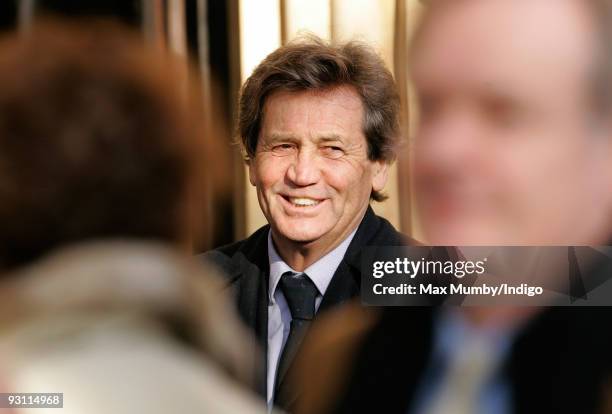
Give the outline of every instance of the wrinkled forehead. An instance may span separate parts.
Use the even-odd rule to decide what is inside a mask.
[[[340,84],[328,87],[315,89],[291,90],[280,88],[267,95],[264,101],[262,112],[262,117],[265,118],[266,113],[270,112],[270,106],[286,109],[291,106],[301,106],[316,109],[320,109],[325,105],[340,106],[348,110],[363,111],[363,103],[355,87],[345,84]]]
[[[429,2],[412,46],[412,76],[417,89],[427,89],[432,87],[457,88],[479,88],[486,85],[518,90],[531,90],[535,88],[564,89],[570,91],[572,87],[583,87],[591,72],[597,43],[593,19],[588,9],[579,1],[485,0],[436,0]]]
[[[364,113],[361,99],[353,87],[341,85],[336,87],[319,90],[293,91],[279,90],[267,97],[264,106],[260,136],[301,134],[307,132],[317,135],[353,135],[361,133]]]

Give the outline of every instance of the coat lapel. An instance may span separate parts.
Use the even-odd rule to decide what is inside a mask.
[[[267,247],[267,231],[262,231],[252,242],[243,249],[235,254],[233,258],[236,264],[236,282],[235,286],[238,304],[238,310],[245,324],[255,333],[259,347],[255,352],[257,354],[256,359],[259,363],[257,365],[256,386],[259,394],[266,396],[267,370],[266,358],[267,354],[268,320],[268,283],[269,265]]]
[[[355,235],[348,248],[344,258],[341,262],[333,276],[326,292],[323,297],[318,313],[325,311],[333,307],[343,303],[359,295],[361,282],[360,269],[361,252],[364,247],[369,245],[380,224],[380,220],[374,213],[371,207],[368,207],[364,217]]]

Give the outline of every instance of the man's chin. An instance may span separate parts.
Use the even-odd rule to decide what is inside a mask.
[[[305,244],[313,243],[322,238],[325,234],[327,233],[321,230],[315,231],[312,227],[308,228],[297,228],[294,226],[287,225],[287,226],[278,227],[278,231],[283,238],[289,241],[294,243]]]
[[[288,240],[294,243],[304,244],[308,244],[313,243],[322,238],[323,234],[301,233],[297,233],[293,232],[289,234],[284,234],[284,237]]]

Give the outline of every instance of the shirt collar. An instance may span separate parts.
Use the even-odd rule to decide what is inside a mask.
[[[352,233],[341,242],[338,246],[304,270],[304,271],[313,282],[321,295],[324,295],[335,272],[343,258],[357,230],[357,227]],[[268,233],[268,250],[270,274],[269,283],[269,298],[270,302],[274,303],[274,293],[283,274],[287,272],[302,273],[294,270],[280,257],[274,245],[271,233],[271,228]]]

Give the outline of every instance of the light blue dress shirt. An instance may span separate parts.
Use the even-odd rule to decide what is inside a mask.
[[[268,328],[267,373],[267,399],[268,407],[272,407],[274,398],[275,378],[279,360],[290,330],[291,314],[285,298],[281,290],[277,288],[282,275],[288,271],[299,273],[286,264],[275,249],[270,230],[268,234],[268,250],[270,274],[269,279]],[[335,248],[320,259],[308,267],[304,271],[317,287],[319,293],[315,301],[315,308],[318,309],[324,295],[333,276],[344,256],[356,232],[356,228],[350,235]]]
[[[508,357],[510,349],[516,333],[516,329],[484,329],[472,326],[459,311],[442,310],[434,322],[433,349],[424,375],[417,389],[414,402],[408,413],[413,414],[418,414],[426,411],[436,397],[444,380],[444,376],[447,370],[447,362],[457,350],[457,345],[465,342],[463,338],[469,335],[477,335],[485,337],[491,342],[495,349],[496,366],[501,367]],[[478,398],[477,404],[478,410],[475,414],[510,414],[512,410],[512,398],[510,385],[507,378],[499,371],[488,381]]]

